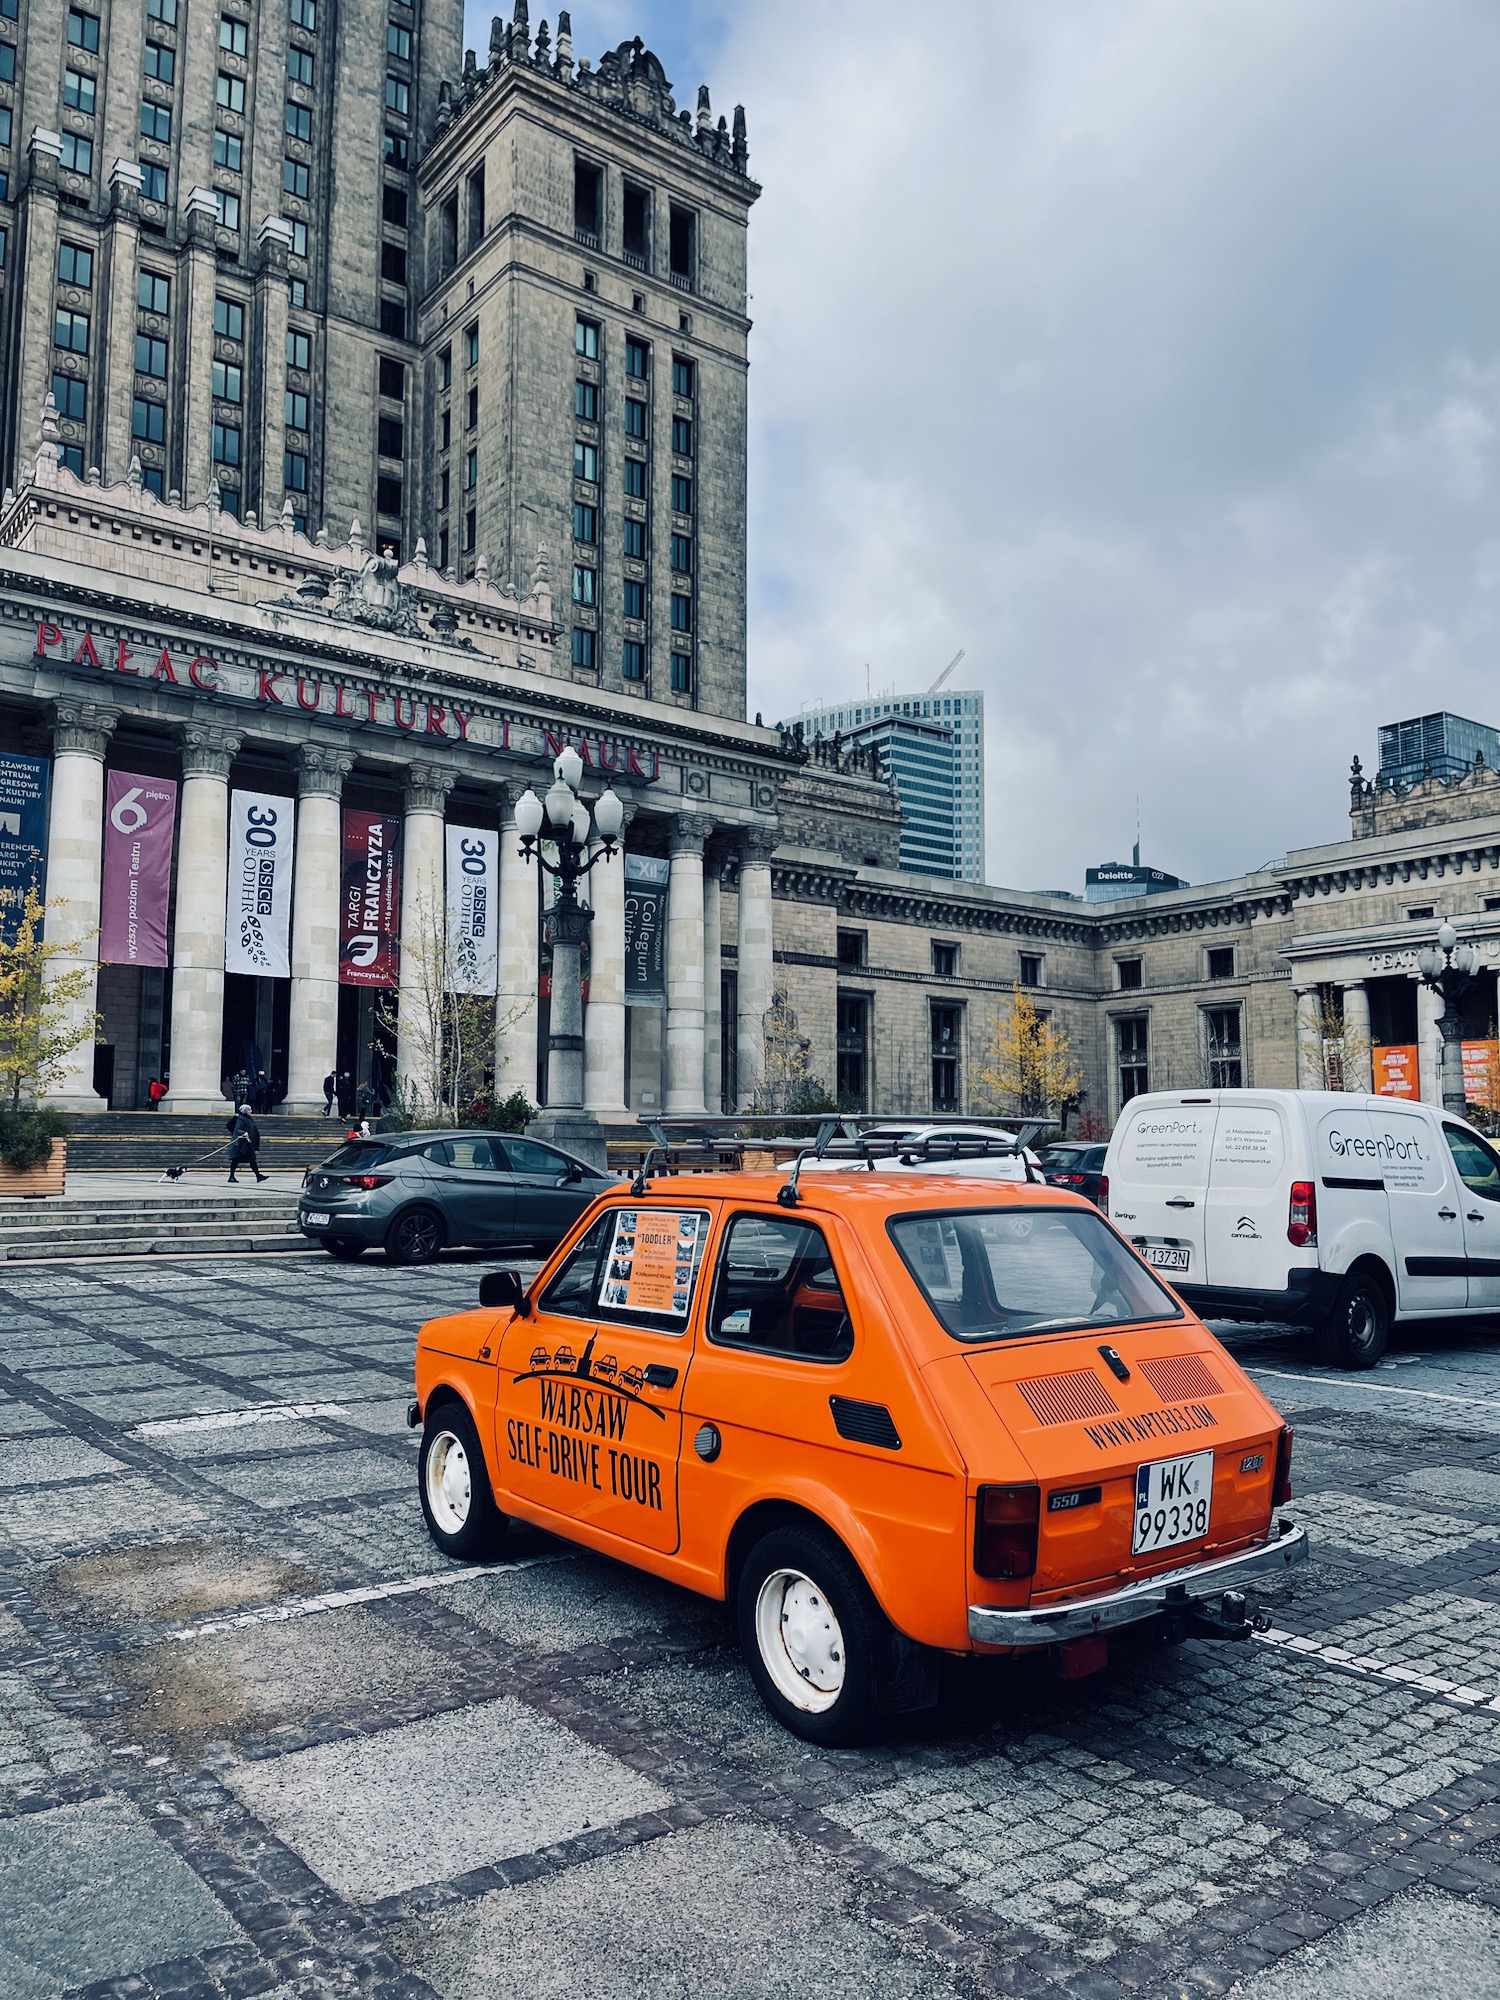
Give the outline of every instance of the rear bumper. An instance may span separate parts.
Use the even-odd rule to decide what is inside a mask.
[[[1166,1571],[1100,1596],[1022,1610],[971,1605],[968,1616],[969,1636],[975,1642],[1003,1648],[1048,1645],[1097,1634],[1150,1619],[1178,1604],[1211,1596],[1282,1571],[1306,1559],[1309,1542],[1304,1528],[1283,1520],[1269,1543],[1225,1557]]]
[[[320,1210],[313,1204],[299,1207],[298,1225],[300,1232],[317,1243],[330,1236],[360,1241],[368,1246],[383,1242],[387,1218],[366,1213]],[[331,1219],[327,1225],[309,1226],[306,1218],[310,1209],[314,1212],[330,1213]]]
[[[1219,1287],[1189,1283],[1173,1286],[1180,1297],[1200,1317],[1297,1324],[1311,1327],[1319,1325],[1332,1310],[1341,1281],[1338,1274],[1317,1269],[1289,1270],[1286,1290]]]

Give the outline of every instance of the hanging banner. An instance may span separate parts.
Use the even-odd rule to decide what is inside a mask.
[[[158,968],[168,965],[167,925],[177,781],[113,770],[107,774],[101,884],[100,962]]]
[[[341,896],[339,982],[343,985],[378,988],[395,988],[399,980],[400,889],[402,822],[400,816],[348,809],[343,812],[343,863]]]
[[[624,858],[625,909],[625,998],[627,1004],[665,1005],[665,942],[670,865],[667,859],[629,853]]]
[[[449,964],[447,986],[449,991],[492,996],[498,991],[498,832],[449,824],[446,828],[446,893]]]
[[[46,760],[0,752],[0,938],[13,943],[22,919],[26,891],[33,888],[39,897],[45,896],[45,848],[50,766]]]
[[[290,797],[235,790],[231,793],[230,810],[225,971],[273,978],[290,976],[289,941],[296,802]]]
[[[1379,1095],[1412,1100],[1419,1099],[1418,1060],[1418,1045],[1376,1045],[1373,1050],[1374,1090]]]
[[[1462,1060],[1466,1103],[1493,1109],[1500,1092],[1500,1043],[1488,1039],[1462,1042]]]

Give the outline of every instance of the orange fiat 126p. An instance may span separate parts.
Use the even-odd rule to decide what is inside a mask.
[[[481,1308],[425,1324],[416,1358],[420,1504],[437,1547],[462,1560],[493,1554],[511,1516],[733,1605],[749,1666],[768,1709],[793,1732],[824,1744],[857,1741],[878,1714],[935,1702],[938,1656],[1049,1650],[1070,1678],[1104,1665],[1110,1631],[1158,1619],[1175,1635],[1247,1637],[1258,1619],[1253,1585],[1306,1555],[1305,1531],[1275,1514],[1290,1497],[1290,1430],[1241,1369],[1090,1202],[1042,1184],[965,1178],[959,1173],[678,1174],[610,1192],[588,1211],[527,1290],[513,1271],[484,1278]]]

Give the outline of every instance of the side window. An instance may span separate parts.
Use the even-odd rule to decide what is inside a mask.
[[[567,1173],[569,1162],[559,1154],[536,1142],[507,1136],[501,1143],[509,1160],[510,1170],[519,1174],[560,1177]]]
[[[457,1168],[471,1170],[491,1170],[499,1164],[492,1153],[490,1141],[484,1137],[462,1137],[446,1142],[449,1156],[449,1164]]]
[[[432,1164],[440,1167],[452,1164],[452,1150],[447,1141],[437,1141],[420,1149],[420,1156]]]
[[[1485,1200],[1500,1201],[1500,1162],[1492,1151],[1473,1135],[1444,1124],[1444,1135],[1458,1174],[1467,1189]]]
[[[613,1232],[614,1215],[606,1214],[599,1217],[585,1234],[548,1287],[540,1302],[540,1311],[562,1316],[584,1319],[594,1318],[600,1265],[606,1244]]]
[[[721,1253],[708,1331],[714,1343],[826,1363],[845,1360],[853,1350],[853,1329],[826,1241],[818,1228],[805,1221],[758,1215],[740,1215],[730,1224]]]
[[[710,1217],[704,1212],[646,1207],[612,1208],[594,1221],[540,1300],[543,1313],[640,1327],[677,1335],[685,1333],[708,1233]]]

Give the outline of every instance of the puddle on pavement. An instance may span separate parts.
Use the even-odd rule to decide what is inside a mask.
[[[269,1556],[234,1537],[176,1542],[63,1561],[52,1568],[43,1593],[51,1608],[69,1620],[95,1628],[193,1619],[218,1611],[260,1604],[316,1590],[319,1580],[310,1570]]]

